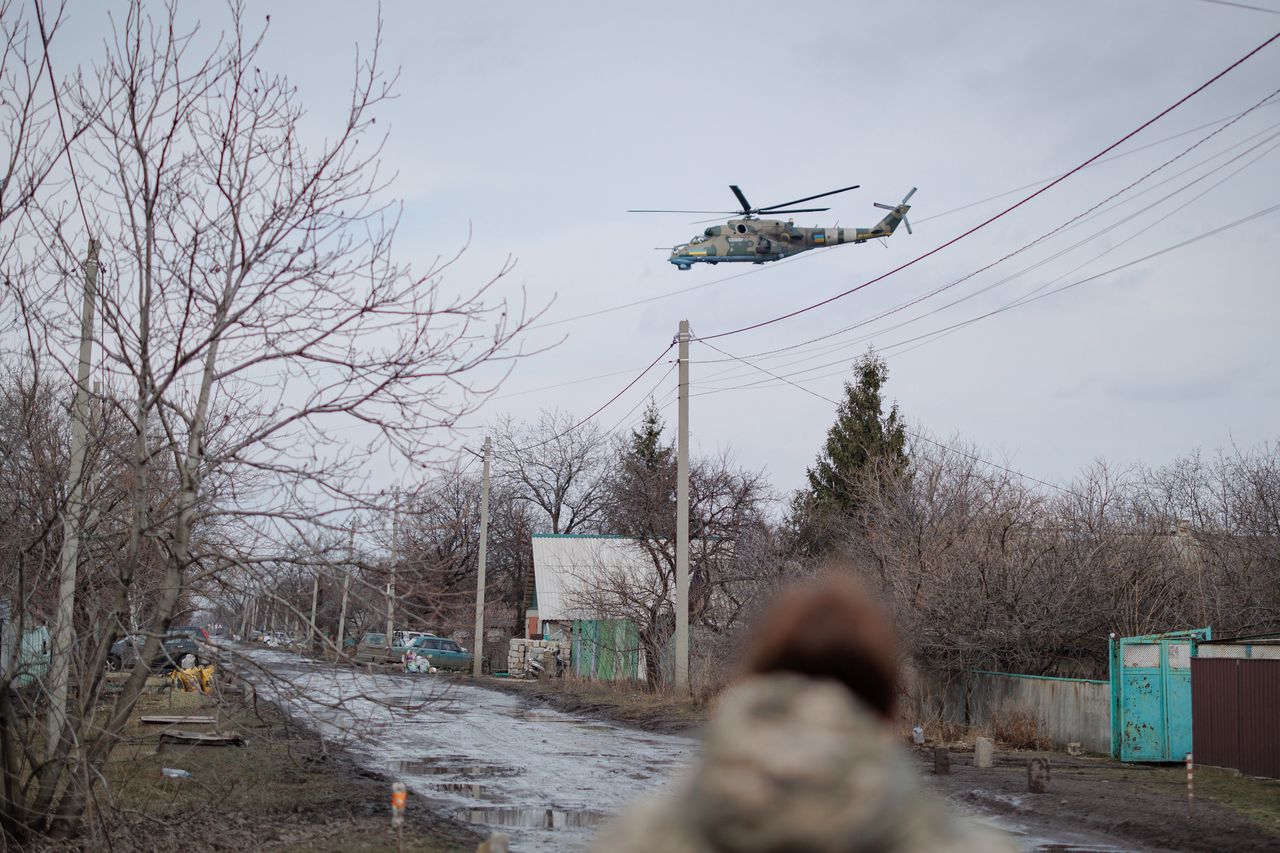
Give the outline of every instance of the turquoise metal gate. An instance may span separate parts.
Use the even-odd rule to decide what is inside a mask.
[[[1191,659],[1197,642],[1211,639],[1211,628],[1205,628],[1110,640],[1110,673],[1112,704],[1112,755],[1123,761],[1142,762],[1163,762],[1182,761],[1192,748],[1191,685]]]

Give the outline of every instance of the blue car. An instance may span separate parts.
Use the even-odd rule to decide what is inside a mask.
[[[431,666],[444,670],[471,671],[473,663],[473,654],[453,640],[430,635],[416,637],[404,652],[407,660],[411,654],[416,658],[427,658]]]

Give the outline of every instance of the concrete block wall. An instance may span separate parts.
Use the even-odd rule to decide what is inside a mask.
[[[1065,748],[1068,743],[1079,742],[1086,751],[1102,754],[1110,752],[1110,686],[1107,682],[980,672],[970,672],[948,676],[922,670],[908,680],[910,696],[908,704],[920,720],[931,718],[981,728],[989,726],[997,716],[1013,711],[1025,712],[1038,721],[1041,733],[1059,748]]]
[[[507,664],[507,670],[509,677],[530,677],[529,660],[535,659],[547,667],[554,649],[559,649],[561,658],[567,665],[571,665],[572,644],[570,640],[534,640],[515,638],[510,640]]]

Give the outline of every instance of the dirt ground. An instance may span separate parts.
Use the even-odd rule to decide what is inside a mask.
[[[933,775],[933,748],[918,747],[915,752],[927,784],[953,801],[996,818],[998,823],[1010,828],[1023,827],[1033,836],[1061,837],[1074,834],[1106,839],[1128,850],[1227,851],[1280,851],[1280,780],[1244,779],[1222,770],[1196,768],[1194,815],[1188,816],[1185,767],[1178,765],[1127,765],[1102,757],[1071,757],[1060,753],[998,750],[994,768],[981,769],[974,767],[972,747],[951,752],[951,775]],[[1027,761],[1038,756],[1050,761],[1050,783],[1046,794],[1029,794],[1027,786]],[[1094,848],[1109,849],[1105,840]]]
[[[637,688],[569,678],[534,681],[508,678],[486,677],[477,683],[481,686],[525,697],[531,702],[543,704],[563,712],[584,714],[650,732],[673,734],[694,734],[707,719],[710,705],[692,699],[647,693]]]
[[[229,701],[219,706],[200,694],[177,692],[168,695],[144,694],[122,742],[105,769],[111,800],[100,804],[96,837],[79,842],[78,848],[120,851],[203,851],[226,850],[303,851],[310,853],[398,850],[397,839],[390,826],[390,779],[360,768],[346,754],[322,743],[311,731],[291,724],[270,704]],[[475,850],[481,837],[471,828],[414,803],[410,795],[401,850],[438,852]],[[215,729],[244,736],[247,746],[165,746],[157,753],[159,734],[165,730],[210,731]],[[216,716],[217,724],[143,725],[136,719],[143,714]],[[190,771],[192,778],[173,782],[162,775],[162,767]]]
[[[1197,767],[1195,813],[1188,818],[1184,766],[1125,765],[1104,757],[1071,757],[1061,753],[998,749],[995,767],[981,770],[974,767],[972,745],[953,747],[951,775],[934,776],[932,746],[915,749],[925,783],[958,805],[1015,832],[1024,832],[1029,847],[1045,850],[1062,849],[1052,839],[1077,839],[1070,849],[1152,851],[1280,851],[1280,780],[1245,779],[1224,771]],[[576,680],[528,681],[493,678],[483,684],[563,711],[587,714],[647,731],[695,734],[711,710],[708,704]],[[1048,794],[1035,795],[1027,793],[1027,760],[1044,756],[1051,764],[1051,781]]]
[[[218,709],[198,694],[145,695],[137,713],[183,714],[206,713],[219,717],[217,728],[246,736],[248,747],[169,747],[155,753],[161,727],[134,725],[107,769],[113,799],[101,808],[113,850],[169,850],[376,851],[397,849],[388,820],[389,779],[359,768],[346,753],[326,747],[309,731],[290,724],[271,706],[232,702]],[[1280,851],[1280,780],[1249,779],[1207,768],[1197,768],[1195,812],[1189,818],[1183,766],[1125,765],[1107,758],[998,748],[994,768],[974,768],[971,745],[951,748],[951,774],[934,776],[932,747],[918,747],[914,753],[926,784],[961,808],[1022,835],[1025,847],[1038,850],[1221,851]],[[533,682],[488,678],[477,685],[519,696],[528,703],[607,720],[648,732],[695,734],[710,710],[707,704],[576,680]],[[422,851],[474,850],[481,836],[472,828],[415,804],[411,795],[403,849]],[[1048,794],[1028,794],[1025,767],[1031,757],[1046,757],[1052,767]],[[194,774],[191,780],[165,781],[161,767],[179,767]],[[183,725],[183,729],[208,730],[213,726]]]

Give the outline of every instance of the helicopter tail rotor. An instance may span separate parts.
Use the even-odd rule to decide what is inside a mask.
[[[913,187],[904,197],[898,205],[888,205],[880,203],[872,203],[876,207],[885,210],[897,213],[901,216],[902,223],[906,228],[908,234],[914,234],[906,215],[910,208],[909,201],[918,188]]]

